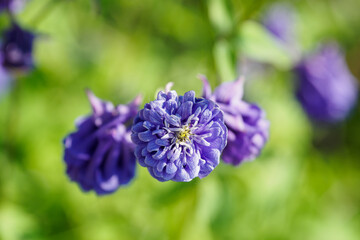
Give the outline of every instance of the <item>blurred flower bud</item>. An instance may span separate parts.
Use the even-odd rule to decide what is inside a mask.
[[[3,57],[2,61],[2,65],[6,68],[13,70],[29,70],[33,68],[33,58],[32,54],[33,50],[33,43],[35,36],[34,34],[28,31],[23,29],[17,24],[13,23],[10,29],[4,32],[3,37],[3,41],[2,45],[1,50]]]
[[[294,72],[298,82],[296,92],[298,98],[308,116],[317,121],[328,122],[337,122],[343,120],[350,112],[357,100],[358,88],[357,81],[349,71],[343,56],[338,46],[332,43],[323,45],[306,57],[295,67]]]

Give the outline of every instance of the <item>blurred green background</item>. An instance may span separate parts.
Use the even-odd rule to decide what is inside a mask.
[[[294,96],[291,70],[293,62],[284,49],[259,23],[273,1],[207,0],[130,0],[31,0],[17,17],[21,25],[38,33],[35,50],[36,69],[27,75],[18,76],[12,89],[0,98],[0,239],[66,239],[87,240],[132,239],[262,239],[360,240],[360,105],[345,122],[337,126],[321,127],[311,125]],[[130,184],[111,195],[99,197],[92,193],[83,193],[75,183],[70,182],[65,174],[62,140],[66,134],[75,130],[74,121],[78,116],[88,114],[91,110],[83,89],[89,86],[100,98],[111,100],[116,104],[128,102],[139,93],[143,94],[145,103],[152,100],[156,91],[170,81],[175,82],[174,89],[179,93],[194,89],[200,97],[202,85],[196,78],[198,73],[207,74],[213,88],[223,81],[231,81],[247,63],[255,60],[262,65],[247,80],[245,96],[248,100],[259,103],[266,111],[271,122],[270,139],[261,156],[256,160],[237,167],[221,164],[206,178],[188,183],[165,182],[161,183],[152,178],[145,169],[139,166],[136,177]],[[312,49],[323,39],[336,39],[345,51],[347,61],[353,74],[360,80],[360,2],[356,0],[338,0],[316,1],[291,1],[297,13],[296,31],[304,51]],[[2,29],[8,24],[7,16],[0,16]]]

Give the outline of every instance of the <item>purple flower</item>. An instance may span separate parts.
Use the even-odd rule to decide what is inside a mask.
[[[2,11],[8,9],[9,1],[10,0],[0,0],[0,11]]]
[[[212,101],[202,98],[196,98],[194,91],[187,92],[182,96],[178,96],[175,91],[159,91],[156,101],[148,102],[135,118],[131,136],[133,141],[136,145],[135,154],[141,166],[146,167],[152,176],[160,181],[166,181],[171,180],[179,182],[187,182],[196,177],[204,178],[219,164],[220,155],[226,145],[227,131],[223,118],[223,113],[217,105]]]
[[[120,185],[126,184],[134,177],[136,164],[136,160],[134,154],[134,145],[131,141],[129,125],[137,113],[138,107],[141,100],[139,97],[127,105],[119,105],[114,107],[112,103],[103,101],[98,98],[89,90],[87,93],[93,112],[90,116],[81,119],[76,122],[77,130],[69,135],[64,139],[65,151],[64,157],[67,168],[66,171],[71,180],[77,182],[84,191],[94,190],[99,195],[111,193],[118,189]]]
[[[281,3],[277,3],[272,5],[268,11],[267,11],[263,20],[263,23],[267,30],[279,40],[285,43],[291,43],[295,41],[295,16],[293,8],[289,5]]]
[[[34,34],[21,28],[20,26],[15,23],[13,23],[11,28],[6,31],[3,36],[3,42],[1,50],[3,56],[2,63],[3,66],[10,69],[15,69],[28,70],[33,67],[33,59],[32,55],[33,47],[33,43],[35,36]]]
[[[358,91],[358,85],[356,80],[349,71],[343,56],[336,44],[324,44],[314,52],[303,59],[295,68],[294,72],[298,81],[298,85],[296,90],[296,94],[303,108],[312,119],[323,122],[337,122],[342,120],[347,116],[354,105],[356,103]]]
[[[26,0],[0,0],[0,12],[6,10],[8,10],[15,13],[21,10],[25,4]]]
[[[266,13],[262,21],[265,27],[274,37],[282,48],[284,48],[293,62],[297,62],[300,57],[301,53],[301,49],[299,43],[297,39],[296,28],[296,12],[290,4],[282,3],[274,3],[269,9]]]
[[[225,82],[215,89],[213,95],[211,92],[211,88],[205,76],[198,76],[204,82],[203,95],[206,99],[210,99],[216,102],[224,113],[224,117],[225,123],[228,129],[228,143],[223,152],[222,159],[227,163],[237,165],[244,161],[253,159],[258,156],[268,139],[269,135],[269,123],[265,116],[265,112],[259,107],[257,105],[248,103],[242,100],[243,92],[243,81],[241,77],[237,81],[231,82]]]

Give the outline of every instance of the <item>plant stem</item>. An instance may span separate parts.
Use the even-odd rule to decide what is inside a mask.
[[[38,26],[52,11],[59,2],[62,2],[59,0],[51,0],[49,1],[42,6],[44,7],[42,7],[31,21],[28,21],[34,26]]]
[[[5,149],[7,153],[9,159],[13,159],[15,156],[16,134],[18,123],[19,95],[19,89],[20,83],[19,85],[18,81],[14,81],[14,85],[12,90],[11,91],[8,108],[7,116],[5,124],[6,127],[4,131],[5,131],[4,137],[5,143]]]

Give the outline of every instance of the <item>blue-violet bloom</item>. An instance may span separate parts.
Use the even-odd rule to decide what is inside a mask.
[[[135,153],[137,159],[140,165],[147,168],[151,175],[159,181],[166,181],[171,180],[179,182],[186,182],[190,181],[196,177],[202,178],[207,176],[219,163],[221,153],[226,145],[227,131],[223,118],[223,113],[218,106],[213,101],[202,98],[196,98],[194,90],[187,92],[182,96],[178,96],[176,91],[160,91],[157,96],[157,99],[146,104],[136,117],[132,129],[132,140],[136,144]]]
[[[24,7],[26,0],[0,0],[0,12],[7,10],[13,13],[17,13],[18,12]]]
[[[343,120],[349,113],[357,101],[358,87],[357,81],[349,71],[343,56],[338,46],[334,43],[330,43],[323,45],[306,57],[295,67],[294,72],[297,79],[297,84],[296,95],[309,117],[316,121],[333,123]]]
[[[202,75],[198,76],[203,82],[203,96],[207,99],[215,101],[224,113],[224,117],[225,123],[228,129],[228,142],[223,152],[222,157],[224,162],[234,165],[238,165],[244,161],[252,160],[258,156],[263,148],[269,137],[269,122],[266,118],[265,113],[260,107],[255,104],[248,103],[242,100],[243,94],[243,79],[241,78],[232,82],[226,82],[217,87],[213,93],[211,93],[211,88],[206,77]]]
[[[77,182],[84,191],[94,190],[99,195],[112,193],[122,185],[127,184],[134,177],[135,173],[136,161],[134,153],[135,147],[131,140],[131,136],[130,125],[136,115],[141,99],[139,96],[135,100],[127,105],[119,105],[115,107],[111,102],[106,102],[99,99],[89,90],[87,93],[93,112],[90,116],[82,118],[76,122],[77,130],[69,135],[64,139],[65,151],[64,157],[67,169],[66,171],[71,180]]]
[[[32,54],[33,50],[33,42],[35,38],[35,35],[29,31],[22,29],[17,23],[12,23],[11,28],[4,32],[3,37],[3,41],[1,49],[2,54],[3,58],[2,61],[2,65],[6,68],[20,70],[28,70],[33,68],[33,58]]]

